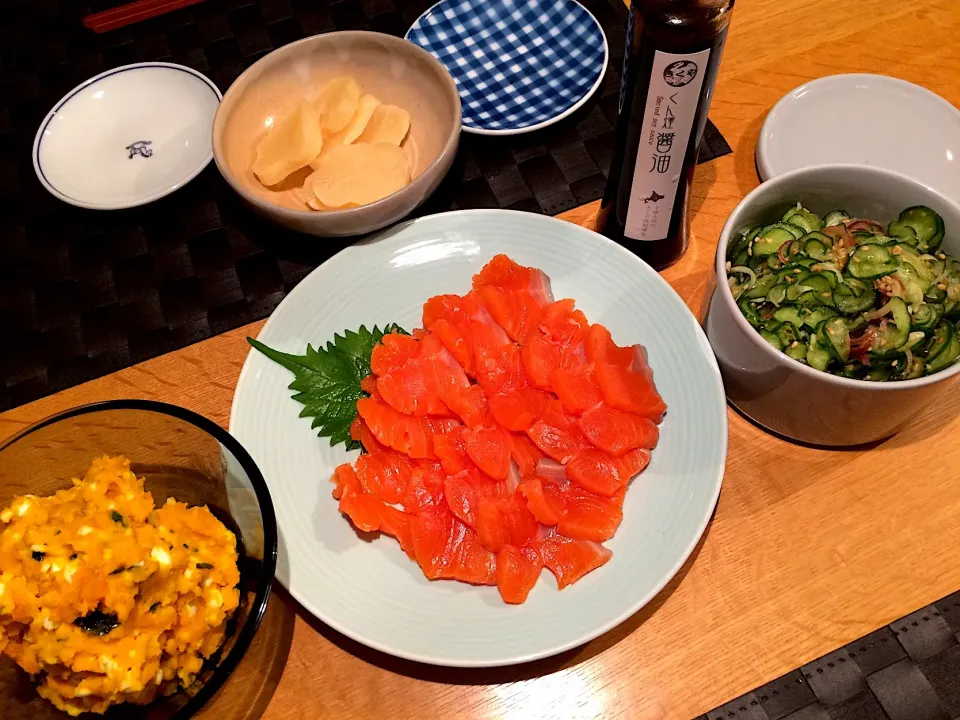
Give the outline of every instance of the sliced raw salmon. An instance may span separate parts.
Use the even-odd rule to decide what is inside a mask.
[[[543,540],[540,545],[540,553],[546,566],[555,576],[560,590],[577,581],[590,572],[605,564],[612,555],[611,551],[596,542],[570,539],[559,535],[553,535]]]
[[[466,444],[463,434],[464,427],[460,426],[449,432],[434,436],[433,441],[433,449],[446,474],[455,475],[467,469],[473,464],[466,452]]]
[[[479,384],[488,397],[507,390],[526,386],[526,376],[522,362],[520,346],[510,341],[504,342],[499,341],[490,326],[474,324],[476,377]]]
[[[511,340],[522,342],[530,335],[536,331],[541,312],[541,305],[527,292],[506,290],[495,286],[484,286],[479,291],[481,300],[495,322],[502,327]]]
[[[431,425],[423,418],[412,417],[402,414],[383,401],[372,398],[362,398],[356,402],[358,412],[379,442],[414,458],[433,458],[432,440],[433,432]]]
[[[433,508],[444,502],[443,493],[443,487],[444,473],[439,465],[421,461],[415,464],[412,470],[402,502],[405,511],[411,513],[418,513],[426,509]]]
[[[490,286],[496,287],[504,290],[529,293],[540,305],[545,305],[553,301],[549,279],[546,274],[537,269],[520,266],[507,256],[502,254],[493,257],[478,274],[473,277],[473,289],[480,289]]]
[[[602,325],[594,324],[588,328],[585,337],[585,351],[587,360],[592,363],[606,363],[628,368],[634,360],[634,348],[620,347],[615,344],[608,329]]]
[[[575,309],[575,302],[571,299],[563,299],[552,303],[544,307],[539,318],[539,328],[553,340],[564,345],[571,345],[583,342],[588,324],[586,318],[581,311]]]
[[[579,450],[589,446],[577,424],[576,419],[566,414],[559,401],[552,401],[542,415],[540,420],[528,429],[527,434],[536,446],[544,453],[558,462],[564,463]]]
[[[564,509],[564,503],[558,492],[545,492],[542,479],[535,475],[530,475],[521,481],[518,489],[525,499],[528,508],[539,523],[546,526],[552,526],[557,524]]]
[[[638,448],[630,451],[614,460],[617,464],[620,477],[624,481],[624,485],[646,468],[651,459],[651,454],[650,450],[643,448]]]
[[[542,389],[551,389],[550,376],[553,371],[560,367],[562,347],[545,335],[538,335],[531,338],[522,346],[521,357],[524,370],[532,385]]]
[[[664,409],[643,346],[618,347],[603,325],[590,325],[571,299],[554,302],[546,275],[499,255],[474,276],[472,289],[464,296],[440,295],[423,304],[423,329],[386,335],[371,354],[371,375],[360,382],[366,397],[359,401],[349,435],[367,451],[354,464],[336,468],[333,495],[357,529],[392,535],[431,579],[452,579],[475,584],[497,584],[505,602],[524,603],[544,564],[552,571],[561,589],[607,561],[612,553],[598,543],[612,537],[623,518],[622,508],[629,481],[649,464]]]
[[[602,451],[594,449],[580,450],[568,462],[565,469],[567,477],[584,489],[597,495],[609,497],[615,494],[626,481],[621,475],[620,465],[616,459]]]
[[[656,446],[659,436],[658,428],[650,419],[604,405],[600,405],[584,413],[580,419],[579,426],[583,433],[594,446],[615,456],[620,456],[636,448],[652,449]]]
[[[534,548],[529,546],[517,547],[509,544],[503,546],[497,555],[496,566],[496,583],[501,596],[505,602],[513,604],[523,603],[536,583],[543,567],[543,562],[538,551]]]
[[[557,525],[557,530],[562,535],[574,539],[601,542],[612,538],[623,518],[622,511],[618,505],[610,500],[587,494],[578,494],[568,497],[562,514]]]
[[[537,448],[527,436],[518,434],[511,434],[511,458],[517,466],[520,476],[525,477],[535,472],[538,461],[544,457],[543,453]]]
[[[384,450],[374,453],[367,453],[360,456],[356,462],[356,472],[363,490],[376,496],[388,503],[395,504],[402,502],[406,489],[406,485],[411,474],[411,461],[403,454],[390,450]]]
[[[646,373],[633,371],[629,369],[607,363],[597,363],[594,370],[597,383],[607,405],[617,409],[632,412],[650,419],[655,422],[660,422],[666,410],[666,406],[653,384],[651,377]]]
[[[550,401],[550,395],[545,392],[531,388],[513,388],[489,397],[489,408],[496,422],[508,430],[516,432],[524,432],[535,422],[539,419]]]
[[[349,488],[357,492],[362,490],[356,473],[353,467],[348,463],[344,463],[336,468],[332,480],[334,484],[333,497],[339,500],[342,496],[345,490]]]
[[[588,364],[579,364],[569,368],[558,368],[551,372],[549,379],[551,386],[565,409],[570,413],[579,415],[604,401],[596,382],[592,365]]]
[[[511,442],[509,434],[502,428],[497,426],[463,430],[467,455],[482,471],[495,480],[502,480],[506,478],[509,468],[511,448]]]

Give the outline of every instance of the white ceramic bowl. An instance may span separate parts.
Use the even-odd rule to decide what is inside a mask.
[[[880,440],[895,433],[919,411],[945,393],[956,391],[953,381],[960,372],[959,363],[939,373],[914,380],[879,383],[837,377],[792,360],[765,342],[743,317],[726,284],[726,254],[729,241],[742,228],[777,221],[789,206],[799,201],[819,215],[841,207],[854,216],[872,218],[885,223],[911,205],[927,205],[944,217],[947,233],[942,248],[947,254],[960,255],[960,207],[927,187],[898,173],[860,165],[825,165],[788,172],[764,183],[744,198],[727,221],[720,238],[716,258],[717,287],[708,312],[705,330],[720,364],[728,399],[749,417],[769,429],[798,441],[827,446],[848,446]]]
[[[253,210],[287,229],[322,237],[350,236],[368,233],[391,224],[409,214],[433,193],[452,165],[458,145],[461,125],[461,103],[453,78],[433,56],[409,41],[383,34],[358,30],[315,35],[279,48],[253,64],[228,88],[213,123],[213,153],[218,169],[229,184]],[[373,203],[349,209],[319,212],[307,209],[293,186],[281,191],[263,187],[251,171],[256,145],[275,116],[291,111],[301,100],[313,96],[329,79],[350,75],[368,92],[377,96],[382,102],[398,105],[411,113],[410,132],[403,145],[412,169],[413,180],[400,190]]]

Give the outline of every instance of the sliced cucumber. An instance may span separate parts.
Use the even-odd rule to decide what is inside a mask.
[[[952,325],[949,321],[944,320],[940,322],[925,345],[922,353],[925,359],[928,364],[934,362],[938,357],[949,345],[953,337],[956,333]]]
[[[785,348],[801,339],[801,335],[799,329],[791,323],[787,322],[782,322],[776,332],[777,335],[783,347]]]
[[[938,372],[954,364],[960,357],[960,337],[954,328],[950,326],[950,337],[946,343],[933,358],[928,358],[926,364],[926,370],[927,374]],[[943,322],[949,325],[949,320]]]
[[[916,245],[923,253],[933,253],[938,249],[945,235],[945,226],[942,217],[927,206],[913,206],[900,213],[899,217],[888,225],[888,234]]]
[[[827,320],[821,325],[818,331],[818,343],[821,343],[821,331],[823,337],[827,342],[828,347],[837,359],[844,363],[848,362],[850,355],[850,343],[849,330],[845,321],[842,317],[835,317]]]
[[[862,312],[872,307],[876,300],[876,293],[872,287],[863,282],[853,278],[850,278],[833,288],[833,304],[842,313],[850,314]]]
[[[758,332],[761,337],[777,350],[782,350],[783,346],[779,338],[776,334],[761,328]]]
[[[910,308],[910,314],[913,315],[913,322],[910,323],[910,330],[918,330],[925,333],[933,332],[934,328],[940,323],[940,318],[943,317],[943,305],[932,305],[925,303],[921,303]]]
[[[804,323],[798,310],[793,307],[784,307],[777,310],[773,313],[773,317],[781,323],[790,323],[796,327],[801,327]]]
[[[857,247],[850,257],[847,268],[852,276],[859,279],[874,279],[891,273],[897,269],[899,263],[891,252],[885,246],[869,244]]]
[[[828,306],[816,306],[808,310],[804,311],[804,324],[814,330],[821,322],[837,315],[837,312],[832,308]]]
[[[827,261],[832,259],[831,249],[832,247],[832,240],[825,234],[818,232],[811,232],[804,236],[801,242],[803,242],[803,252],[808,256],[820,261]]]
[[[820,218],[799,204],[791,209],[783,216],[783,222],[792,224],[801,228],[807,232],[818,231],[823,227],[823,222]]]
[[[765,298],[770,289],[776,284],[776,275],[762,275],[756,282],[753,287],[743,293],[742,297],[749,300],[750,299]]]
[[[811,336],[809,342],[807,350],[806,360],[809,365],[814,368],[821,371],[825,371],[831,360],[831,353],[826,349],[821,347],[816,334]]]
[[[785,284],[776,284],[767,292],[766,300],[778,306],[782,304],[786,297],[786,292],[789,287]]]
[[[790,242],[801,237],[803,233],[801,232],[800,236],[796,235],[794,229],[784,223],[775,223],[764,228],[755,238],[752,245],[752,255],[761,257],[776,254],[784,243]]]
[[[870,350],[871,355],[879,358],[890,357],[901,353],[901,349],[906,343],[908,339],[911,325],[909,312],[906,304],[901,298],[895,297],[890,299],[888,303],[892,316],[892,321],[888,321],[883,329],[877,332],[877,336]]]
[[[823,218],[823,226],[825,227],[839,225],[852,218],[843,210],[835,210],[826,214]]]
[[[760,327],[764,323],[758,312],[756,306],[745,299],[741,299],[738,303],[738,306],[747,321],[756,328]]]

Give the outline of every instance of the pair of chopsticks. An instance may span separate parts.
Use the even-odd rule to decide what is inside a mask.
[[[84,26],[98,33],[102,33],[142,21],[202,2],[204,0],[139,0],[105,11],[85,16],[82,21]]]

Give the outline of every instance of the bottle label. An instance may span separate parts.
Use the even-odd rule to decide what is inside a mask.
[[[674,54],[657,51],[654,56],[652,74],[643,117],[641,135],[631,188],[624,233],[627,238],[642,241],[664,240],[667,236],[682,175],[684,157],[688,146],[711,51],[707,49],[693,54]]]

